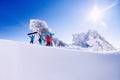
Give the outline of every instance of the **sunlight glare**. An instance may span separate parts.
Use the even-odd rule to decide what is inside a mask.
[[[101,20],[102,15],[102,11],[100,9],[99,10],[97,6],[94,6],[94,9],[91,11],[90,16],[90,20],[95,21],[95,22],[99,20],[100,18]]]

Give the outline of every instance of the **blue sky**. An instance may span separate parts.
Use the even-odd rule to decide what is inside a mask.
[[[90,29],[93,29],[98,31],[101,35],[105,37],[106,41],[107,40],[114,45],[120,47],[120,42],[119,44],[120,39],[120,35],[119,37],[120,31],[119,32],[120,24],[120,15],[119,17],[120,11],[120,1],[118,0],[0,0],[0,39],[6,39],[18,41],[22,41],[24,42],[29,41],[29,37],[27,35],[28,32],[30,32],[29,27],[29,20],[32,19],[39,19],[47,21],[48,27],[50,27],[55,34],[55,37],[57,37],[62,40],[68,43],[72,43],[72,34],[77,33],[86,32]],[[88,20],[90,13],[97,4],[98,9],[105,10],[102,14],[103,14],[102,18],[96,22],[92,21],[92,19],[90,20]]]

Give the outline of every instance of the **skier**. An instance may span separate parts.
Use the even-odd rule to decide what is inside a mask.
[[[35,35],[30,35],[32,36],[29,36],[31,40],[30,39],[30,44],[33,44],[34,42]]]

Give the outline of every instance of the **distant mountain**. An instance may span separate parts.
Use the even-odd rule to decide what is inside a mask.
[[[98,33],[98,32],[93,30],[89,30],[86,34],[84,33],[73,34],[73,43],[74,41],[73,45],[79,46],[83,48],[89,48],[94,51],[111,51],[116,49],[109,43],[109,42],[104,39],[106,38],[104,38],[99,34]]]

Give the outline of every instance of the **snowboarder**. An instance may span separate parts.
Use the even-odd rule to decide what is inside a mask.
[[[55,35],[51,33],[48,33],[44,34],[46,41],[46,46],[52,46],[52,36]]]
[[[35,35],[30,35],[32,36],[29,36],[31,40],[30,39],[30,44],[33,44],[34,42]]]
[[[45,41],[42,36],[43,35],[39,34],[39,39],[38,40],[40,45],[42,45],[42,41]]]
[[[31,41],[30,39],[30,44],[33,44],[34,42],[35,34],[37,34],[37,32],[33,32],[26,34],[30,37]]]
[[[46,39],[47,43],[46,46],[50,46],[51,44],[51,36],[48,36],[47,34]]]

